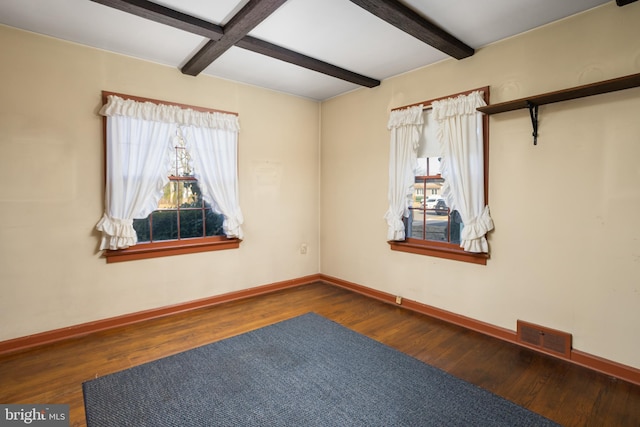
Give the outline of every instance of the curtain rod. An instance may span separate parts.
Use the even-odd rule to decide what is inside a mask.
[[[443,100],[463,95],[468,95],[476,91],[484,91],[485,95],[485,99],[488,105],[489,97],[489,93],[490,87],[486,86],[454,94],[429,100],[398,107],[391,109],[391,111],[395,111],[404,109],[416,106],[423,105],[423,110],[431,109],[432,108],[431,104],[434,102]]]
[[[185,109],[189,109],[201,112],[212,113],[221,113],[233,115],[238,116],[238,113],[204,107],[178,103],[167,101],[148,98],[113,92],[103,90],[102,92],[103,104],[106,104],[107,96],[112,95],[117,96],[124,99],[136,101],[141,102],[148,102],[153,103],[159,105],[163,105],[176,106]]]

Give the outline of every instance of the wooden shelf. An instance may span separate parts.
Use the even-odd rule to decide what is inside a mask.
[[[564,101],[606,93],[632,88],[640,86],[640,73],[636,74],[572,88],[543,94],[500,103],[485,106],[477,108],[477,110],[489,115],[537,106]]]

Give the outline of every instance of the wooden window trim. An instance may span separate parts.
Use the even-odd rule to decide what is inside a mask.
[[[140,243],[129,248],[114,250],[104,250],[102,256],[110,263],[178,255],[239,248],[241,239],[222,236],[209,236],[210,237],[155,242],[151,243]],[[190,105],[171,102],[107,91],[102,91],[102,104],[106,105],[109,95],[114,95],[126,100],[132,100],[140,102],[149,102],[160,105],[170,105],[202,112],[219,113],[238,115],[237,113]],[[107,118],[103,115],[103,140],[104,182],[106,182],[106,171],[107,147],[106,140]],[[180,176],[175,179],[180,180]]]
[[[403,241],[388,241],[391,250],[464,262],[472,263],[482,265],[486,265],[490,255],[486,253],[472,253],[463,250],[458,244],[410,238],[407,238]],[[485,103],[489,104],[490,94],[490,87],[487,86],[470,90],[446,96],[404,106],[392,109],[392,111],[399,110],[420,105],[425,109],[431,108],[433,102],[456,97],[462,95],[468,95],[476,91],[483,91]],[[484,182],[485,204],[488,204],[488,188],[489,144],[489,116],[484,114],[483,120],[484,156]]]
[[[105,250],[103,254],[108,263],[154,258],[167,256],[178,255],[239,248],[241,240],[236,238],[227,238],[223,236],[211,236],[211,237],[170,241],[165,241],[150,243],[142,243],[125,249],[113,250]]]
[[[490,255],[483,253],[476,253],[466,252],[456,244],[434,241],[430,241],[408,238],[403,241],[388,241],[391,250],[441,258],[458,261],[473,263],[482,265],[486,265]]]

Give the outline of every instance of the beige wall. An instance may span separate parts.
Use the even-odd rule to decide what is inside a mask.
[[[640,207],[640,120],[640,88],[542,107],[539,146],[533,147],[528,111],[522,110],[491,117],[490,180],[489,204],[497,229],[489,235],[492,257],[486,267],[391,251],[385,241],[388,152],[388,109],[490,84],[493,103],[640,72],[640,2],[621,8],[611,4],[482,49],[465,61],[450,60],[388,80],[377,88],[359,90],[321,104],[215,78],[185,76],[173,69],[0,26],[0,83],[0,340],[220,294],[320,272],[414,300],[512,330],[517,318],[571,332],[576,349],[640,368],[640,347],[635,329],[640,320],[640,232],[635,225]],[[245,218],[245,242],[236,250],[106,265],[97,250],[99,238],[93,227],[103,213],[101,120],[97,114],[102,89],[238,112],[240,116],[240,199]],[[301,242],[309,245],[308,255],[298,254]]]
[[[527,109],[493,116],[490,121],[490,175],[489,202],[496,229],[490,235],[491,258],[486,267],[392,251],[385,242],[388,175],[388,132],[385,125],[391,108],[488,85],[494,103],[640,72],[640,2],[620,8],[611,2],[605,6],[478,50],[473,57],[460,61],[448,60],[383,82],[379,88],[355,91],[322,104],[321,189],[322,273],[418,301],[514,331],[517,318],[573,333],[575,349],[640,368],[640,343],[636,327],[640,322],[640,230],[636,224],[640,209],[640,88],[541,107],[538,146],[533,146]],[[362,181],[369,184],[368,194],[363,194]]]
[[[85,322],[206,297],[319,273],[319,217],[319,103],[205,76],[195,78],[183,75],[178,70],[0,26],[0,51],[3,57],[0,73],[0,341]],[[102,90],[106,90],[237,112],[240,118],[240,198],[245,220],[245,240],[239,249],[106,265],[98,251],[99,238],[94,228],[103,211],[102,121],[98,114]],[[299,254],[300,243],[308,243],[308,255]]]

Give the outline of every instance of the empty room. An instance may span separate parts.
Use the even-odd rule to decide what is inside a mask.
[[[0,425],[98,426],[636,426],[640,423],[640,230],[636,226],[640,203],[640,2],[632,0],[441,1],[386,0],[4,0],[0,2],[0,290]]]

